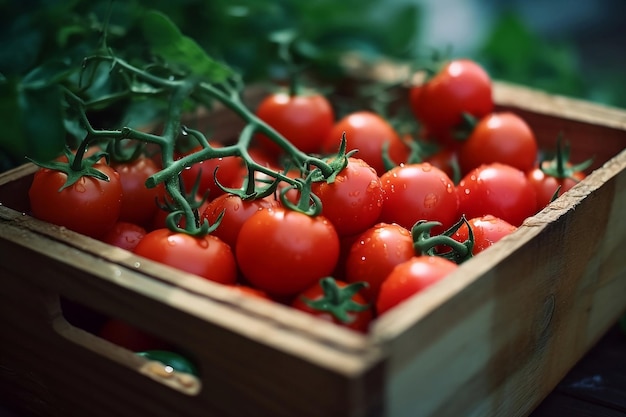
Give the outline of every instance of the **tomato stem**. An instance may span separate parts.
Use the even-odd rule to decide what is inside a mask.
[[[308,306],[314,310],[328,312],[334,317],[342,323],[348,324],[354,321],[355,317],[350,315],[351,312],[360,312],[368,310],[371,306],[368,304],[361,304],[353,300],[352,297],[364,288],[369,285],[365,282],[356,282],[349,284],[344,287],[339,287],[336,281],[331,277],[325,277],[318,282],[323,291],[323,296],[315,301],[302,296],[302,301]]]

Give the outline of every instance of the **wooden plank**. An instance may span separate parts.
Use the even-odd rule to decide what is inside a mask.
[[[626,262],[618,255],[626,240],[626,223],[622,215],[626,209],[626,150],[537,216],[528,220],[520,230],[491,249],[488,256],[473,259],[439,285],[378,320],[373,333],[390,349],[388,400],[390,415],[478,415],[524,416],[545,397],[569,369],[593,344],[626,307]],[[623,130],[616,138],[624,149],[625,137]]]

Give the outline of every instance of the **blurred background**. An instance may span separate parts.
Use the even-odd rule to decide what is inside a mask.
[[[225,62],[242,74],[246,82],[283,78],[286,70],[277,53],[276,39],[292,34],[294,54],[321,77],[333,81],[344,76],[339,57],[355,51],[370,62],[385,59],[418,65],[435,54],[448,57],[469,57],[481,63],[494,79],[505,80],[560,94],[626,108],[626,30],[623,20],[626,4],[623,0],[447,0],[178,0],[128,0],[124,1],[92,0],[0,0],[0,121],[4,129],[0,136],[0,171],[23,162],[22,153],[41,145],[41,137],[34,141],[32,137],[47,131],[44,127],[62,113],[57,93],[45,81],[25,97],[22,87],[24,78],[36,72],[39,81],[44,74],[51,80],[58,74],[37,70],[53,61],[80,65],[82,58],[98,44],[100,31],[110,8],[111,16],[107,42],[110,47],[126,59],[143,56],[140,27],[142,11],[153,8],[165,12],[189,36],[196,40],[211,56]],[[135,107],[134,120],[140,120]],[[152,116],[143,108],[145,118]]]

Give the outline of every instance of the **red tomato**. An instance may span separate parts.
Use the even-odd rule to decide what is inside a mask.
[[[312,192],[319,197],[322,203],[322,214],[332,222],[340,236],[347,236],[362,232],[375,224],[382,210],[383,198],[382,184],[374,169],[361,159],[349,158],[348,164],[336,177],[332,183],[323,182],[317,182],[312,185]]]
[[[70,186],[58,191],[67,181],[67,175],[62,172],[45,168],[40,169],[35,173],[32,184],[29,190],[29,197],[32,214],[35,218],[49,222],[92,237],[99,238],[112,228],[119,217],[123,195],[122,187],[118,173],[108,165],[97,163],[92,167],[108,176],[109,181],[100,180],[93,177],[83,176]]]
[[[324,278],[310,287],[295,298],[291,305],[295,308],[320,318],[357,331],[366,332],[373,317],[372,309],[363,296],[357,291],[362,286],[356,283],[350,284],[330,278]]]
[[[256,212],[262,209],[280,206],[279,202],[272,196],[262,199],[246,200],[242,200],[239,196],[231,194],[224,194],[209,202],[200,217],[201,221],[207,219],[212,226],[215,223],[222,212],[224,213],[220,223],[216,230],[212,234],[218,237],[231,246],[234,250],[239,232],[243,223]]]
[[[396,265],[409,259],[415,255],[413,247],[413,239],[409,230],[397,224],[379,223],[361,234],[352,245],[346,259],[346,281],[351,282],[363,281],[368,283],[368,287],[363,289],[362,293],[367,300],[371,302],[376,301],[381,283]]]
[[[270,95],[263,99],[256,112],[257,116],[271,126],[303,153],[319,153],[322,143],[332,128],[334,121],[334,110],[326,97],[320,94],[313,94],[291,95],[286,92],[280,92]],[[258,134],[258,144],[276,156],[284,151],[266,136],[262,134]]]
[[[433,284],[441,280],[457,268],[457,264],[446,259],[435,256],[416,256],[407,261],[396,266],[383,282],[380,289],[380,293],[376,303],[376,310],[379,315],[383,314],[392,308],[396,306],[413,295],[422,291]]]
[[[494,107],[492,93],[492,82],[487,72],[475,62],[467,59],[460,59],[450,61],[442,67],[440,71],[422,85],[412,87],[409,96],[411,108],[415,116],[430,133],[436,137],[450,138],[450,132],[463,122],[463,113],[467,113],[476,118],[481,118],[492,112]]]
[[[159,169],[153,160],[142,156],[130,162],[122,163],[112,163],[111,166],[119,173],[123,191],[122,205],[119,219],[126,222],[133,223],[144,226],[148,225],[158,208],[156,201],[157,197],[162,195],[163,183],[153,188],[147,188],[145,184],[147,178],[158,172]]]
[[[495,162],[506,164],[527,172],[535,165],[538,154],[538,146],[534,133],[528,124],[519,116],[510,112],[499,112],[485,116],[477,123],[468,139],[461,145],[458,156],[459,164],[462,172],[466,173],[480,165]]]
[[[494,163],[481,166],[469,172],[458,184],[457,191],[459,198],[459,212],[469,218],[478,217],[489,214],[502,219],[515,226],[519,226],[528,217],[536,214],[536,198],[534,189],[527,179],[525,173],[513,167],[498,163]]]
[[[210,235],[196,237],[183,233],[178,233],[165,229],[157,229],[145,235],[136,247],[134,252],[138,255],[159,262],[222,284],[234,284],[237,277],[237,269],[233,252],[228,245],[215,236]]]
[[[388,223],[397,223],[410,230],[418,220],[436,221],[443,224],[434,230],[442,231],[454,224],[458,218],[458,200],[455,185],[446,173],[428,163],[399,165],[382,175],[381,180],[384,193],[383,204],[380,221]]]
[[[130,251],[133,251],[136,246],[145,235],[147,231],[142,227],[133,223],[119,221],[100,239],[104,242]]]
[[[570,176],[565,178],[556,177],[545,173],[539,166],[527,172],[527,178],[532,185],[536,193],[537,210],[541,210],[549,204],[557,191],[559,196],[570,189],[587,176],[581,171],[572,172]]]
[[[264,291],[271,295],[284,296],[294,295],[304,290],[321,278],[330,275],[335,267],[339,256],[339,238],[332,224],[323,216],[312,217],[305,214],[280,207],[259,210],[247,220],[241,227],[236,245],[236,257],[241,271],[246,279],[251,285]]]
[[[347,151],[357,149],[358,151],[354,156],[363,160],[374,169],[379,176],[386,171],[383,161],[383,145],[388,142],[388,153],[392,161],[398,164],[405,162],[410,152],[409,148],[401,139],[399,135],[389,123],[378,114],[366,111],[359,111],[348,115],[336,122],[323,144],[322,149],[324,153],[332,154],[337,152],[344,132],[346,136]]]
[[[170,344],[153,335],[146,332],[124,321],[117,319],[108,319],[98,333],[98,336],[110,342],[135,352],[149,350],[167,350],[172,347]]]
[[[227,157],[210,159],[196,163],[181,172],[181,177],[187,192],[191,192],[192,188],[196,181],[199,174],[201,178],[198,191],[202,196],[208,189],[209,193],[208,199],[213,199],[225,192],[216,185],[216,178],[222,186],[229,187],[237,187],[240,182],[241,165],[242,163],[238,157],[232,156]],[[177,159],[196,152],[203,148],[199,146],[190,151],[177,155]],[[223,146],[219,142],[210,142],[212,147],[219,148]]]
[[[518,228],[505,221],[492,215],[486,215],[470,219],[469,218],[468,223],[472,230],[474,239],[474,244],[472,254],[476,255],[491,246],[505,236],[511,233]],[[451,237],[460,242],[465,242],[468,238],[468,227],[464,223]]]

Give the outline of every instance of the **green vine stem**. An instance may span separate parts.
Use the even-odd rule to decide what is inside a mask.
[[[163,183],[172,201],[172,212],[168,226],[174,230],[194,235],[208,234],[213,227],[205,223],[198,224],[194,208],[181,190],[179,175],[184,169],[194,164],[208,159],[232,156],[241,158],[249,173],[244,192],[246,198],[258,198],[274,191],[279,182],[285,182],[305,195],[295,208],[310,215],[318,215],[322,205],[315,196],[301,188],[312,181],[331,180],[346,165],[348,156],[340,149],[334,161],[328,161],[302,152],[273,128],[255,115],[242,101],[240,93],[242,86],[238,78],[234,76],[224,82],[212,83],[192,75],[186,76],[159,68],[159,74],[153,73],[153,67],[146,69],[139,68],[120,58],[112,55],[95,55],[84,59],[83,72],[108,63],[110,76],[121,76],[128,90],[108,94],[102,97],[85,101],[69,89],[65,89],[67,101],[70,108],[76,111],[86,134],[71,164],[73,171],[82,168],[82,155],[95,142],[129,139],[157,145],[161,149],[162,169],[147,179],[146,186],[151,188]],[[162,135],[143,132],[127,127],[116,130],[95,130],[87,118],[88,110],[134,95],[149,95],[169,100]],[[242,119],[246,123],[236,143],[213,148],[201,132],[183,126],[181,122],[186,105],[189,101],[209,108],[215,99]],[[263,133],[284,150],[293,165],[299,168],[304,178],[291,178],[284,173],[258,164],[248,153],[248,148],[255,132]],[[176,143],[181,135],[191,135],[201,146],[200,150],[178,159],[174,157]],[[257,185],[254,180],[254,172],[260,172],[272,178],[276,181],[268,186]],[[184,230],[176,226],[182,215],[186,220]],[[136,82],[150,87],[138,89],[133,87]],[[82,72],[79,81],[84,82]]]
[[[472,230],[464,215],[459,221],[439,235],[431,236],[431,232],[432,228],[443,225],[440,222],[420,220],[412,227],[411,232],[414,241],[413,246],[417,255],[438,256],[460,264],[473,257],[474,237]],[[468,238],[464,242],[460,242],[450,237],[464,224],[468,229]]]

